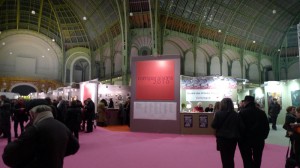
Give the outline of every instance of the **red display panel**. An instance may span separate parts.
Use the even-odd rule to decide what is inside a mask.
[[[136,99],[139,100],[174,100],[174,81],[175,61],[173,60],[156,60],[154,61],[140,61],[136,62]]]
[[[90,98],[92,99],[92,95],[91,91],[92,93],[92,89],[91,85],[87,84],[84,84],[84,91],[83,96],[83,100],[87,100],[85,99]]]

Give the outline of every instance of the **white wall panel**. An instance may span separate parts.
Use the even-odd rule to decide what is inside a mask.
[[[232,66],[232,74],[231,72],[232,76],[232,77],[241,78],[242,78],[242,74],[240,62],[237,60],[235,61],[233,61]]]
[[[254,82],[258,82],[259,80],[259,70],[257,64],[251,64],[249,68],[249,80]]]
[[[297,62],[293,64],[288,68],[288,74],[287,78],[290,79],[296,79],[300,78],[299,67],[299,62]]]
[[[194,61],[193,54],[190,52],[189,52],[185,55],[184,68],[184,74],[187,75],[192,76],[194,72]]]
[[[196,74],[199,74],[196,76],[203,76],[207,75],[207,63],[205,53],[200,50],[197,50],[196,61]]]
[[[228,76],[228,60],[224,57],[223,56],[222,65],[222,75],[224,76]]]
[[[218,57],[216,56],[212,58],[211,61],[211,65],[210,69],[211,75],[221,75],[220,70],[220,61]]]

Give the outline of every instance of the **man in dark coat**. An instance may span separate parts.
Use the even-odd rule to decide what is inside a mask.
[[[3,132],[3,136],[6,137],[7,137],[8,143],[11,142],[11,106],[10,101],[5,95],[1,95],[0,98],[0,125],[1,129]]]
[[[92,102],[91,98],[87,98],[85,108],[84,106],[85,110],[85,118],[87,121],[87,131],[85,132],[89,133],[93,131],[93,121],[95,118],[95,105],[93,101]]]
[[[272,125],[272,129],[275,130],[277,130],[277,126],[276,126],[278,114],[280,113],[281,109],[281,107],[276,98],[274,98],[271,103],[270,103],[268,112],[271,118]]]
[[[11,111],[13,111],[13,115],[12,117],[14,121],[14,128],[15,138],[18,138],[18,125],[20,125],[21,131],[22,133],[24,130],[24,122],[27,122],[28,120],[28,114],[25,109],[25,103],[23,98],[19,98],[15,103],[14,105],[14,109]]]
[[[8,144],[5,148],[2,157],[5,164],[10,167],[40,168],[63,168],[63,163],[64,157],[73,154],[77,152],[79,148],[79,144],[77,140],[71,133],[69,129],[62,123],[54,119],[52,114],[51,109],[48,104],[44,99],[36,99],[30,101],[27,105],[26,109],[28,109],[31,118],[29,127],[28,124],[23,132],[18,139]]]
[[[267,116],[265,112],[255,106],[254,97],[250,96],[245,96],[244,102],[244,106],[239,113],[240,116],[245,126],[245,128],[241,135],[241,137],[238,143],[241,154],[243,160],[244,168],[260,168],[261,164],[262,155],[265,143],[265,139],[268,137],[269,131],[270,130]]]
[[[73,100],[67,110],[65,124],[66,122],[66,125],[78,140],[79,140],[79,135],[78,133],[80,128],[81,116],[81,109],[78,105],[77,101],[75,100]]]

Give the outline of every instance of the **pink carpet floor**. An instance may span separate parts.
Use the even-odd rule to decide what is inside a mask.
[[[80,133],[80,150],[74,155],[65,158],[64,165],[65,168],[222,168],[219,151],[216,151],[215,137],[206,135],[190,135],[168,134],[147,133],[125,132],[110,131],[99,127],[91,133]],[[263,156],[262,168],[284,168],[285,154],[287,147],[276,145],[266,144]],[[238,149],[238,147],[235,154],[235,168],[243,168],[241,157]],[[0,139],[0,144],[1,156],[7,141],[6,139]],[[2,160],[0,158],[0,168],[6,168]]]

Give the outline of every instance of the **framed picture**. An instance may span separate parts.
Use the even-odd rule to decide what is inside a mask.
[[[193,116],[191,115],[184,115],[184,127],[187,128],[192,128],[193,126]]]
[[[208,116],[206,115],[199,115],[199,128],[208,128]]]
[[[299,105],[300,107],[300,90],[294,90],[296,91],[291,91],[292,106],[298,107]]]

